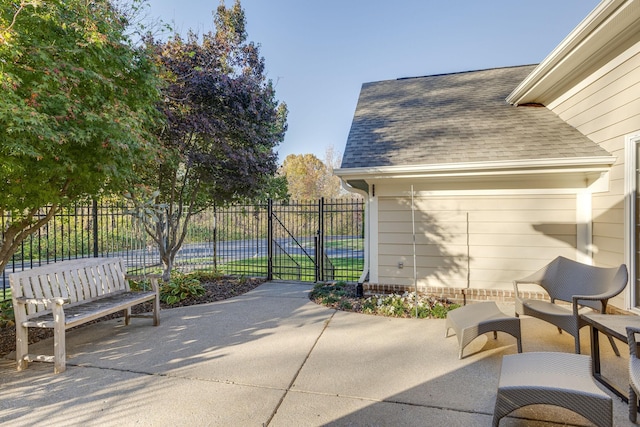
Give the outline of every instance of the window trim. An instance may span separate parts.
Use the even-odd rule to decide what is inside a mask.
[[[636,264],[636,252],[639,248],[635,238],[636,222],[636,217],[637,216],[635,199],[638,191],[638,171],[640,167],[638,160],[638,145],[640,145],[640,132],[638,132],[625,136],[625,162],[624,197],[625,217],[624,226],[625,262],[627,266],[629,274],[629,282],[626,301],[626,308],[640,313],[640,292],[637,288],[638,276],[637,278],[638,267]]]

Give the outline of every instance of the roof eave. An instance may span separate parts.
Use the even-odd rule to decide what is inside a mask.
[[[616,158],[611,156],[602,156],[598,157],[569,158],[511,161],[456,163],[452,164],[441,164],[351,168],[334,169],[334,174],[345,180],[361,179],[368,180],[403,178],[422,178],[455,177],[496,176],[571,173],[600,173],[608,171]]]
[[[637,0],[609,0],[602,2],[560,43],[506,99],[508,103],[515,105],[530,103],[543,103],[541,97],[569,76],[577,74],[575,70],[587,66],[603,51],[603,47],[611,42],[611,34],[619,34],[634,27],[628,23],[637,21],[640,17],[640,11]]]

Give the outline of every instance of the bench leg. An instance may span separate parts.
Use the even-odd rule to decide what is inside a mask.
[[[160,313],[160,304],[159,295],[156,295],[156,296],[153,301],[153,324],[154,326],[158,326],[160,322],[159,311]]]
[[[124,320],[125,326],[128,326],[130,322],[131,314],[131,307],[127,307],[123,312],[124,316]]]
[[[64,312],[61,305],[55,304],[52,308],[54,319],[54,373],[57,374],[64,372],[66,369],[66,354],[65,331],[65,323]]]
[[[28,367],[28,361],[24,359],[28,353],[28,328],[18,324],[16,324],[16,352],[17,370],[20,371]]]

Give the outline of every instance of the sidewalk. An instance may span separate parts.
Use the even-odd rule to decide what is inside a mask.
[[[444,338],[444,320],[395,319],[336,311],[314,304],[307,299],[312,284],[269,282],[242,296],[215,303],[161,311],[161,326],[153,327],[148,319],[134,319],[126,328],[119,319],[84,327],[67,333],[67,372],[55,376],[51,364],[32,363],[26,371],[16,373],[14,360],[0,359],[0,424],[15,426],[116,426],[127,425],[158,426],[323,426],[490,426],[502,356],[516,353],[515,338],[499,332],[497,341],[489,334],[478,338],[465,349],[465,358],[459,361],[456,337]],[[559,335],[555,327],[533,318],[522,318],[523,351],[573,351],[573,338],[566,334]],[[558,407],[540,406],[520,409],[501,421],[501,426],[590,425],[586,420]],[[627,348],[620,343],[621,358],[615,358],[606,339],[602,344],[603,372],[626,391]],[[626,404],[614,397],[614,426],[629,426]],[[52,339],[30,346],[52,352]],[[584,327],[583,350],[588,355],[589,335]]]

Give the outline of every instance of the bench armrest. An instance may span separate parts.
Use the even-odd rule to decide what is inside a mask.
[[[125,274],[125,279],[129,280],[140,281],[144,281],[148,278],[154,292],[159,292],[159,280],[163,277],[159,274],[134,275]]]
[[[70,303],[70,299],[66,298],[59,297],[51,298],[37,298],[17,297],[15,301],[19,304],[41,304],[48,305],[53,304],[62,305],[66,303]]]

